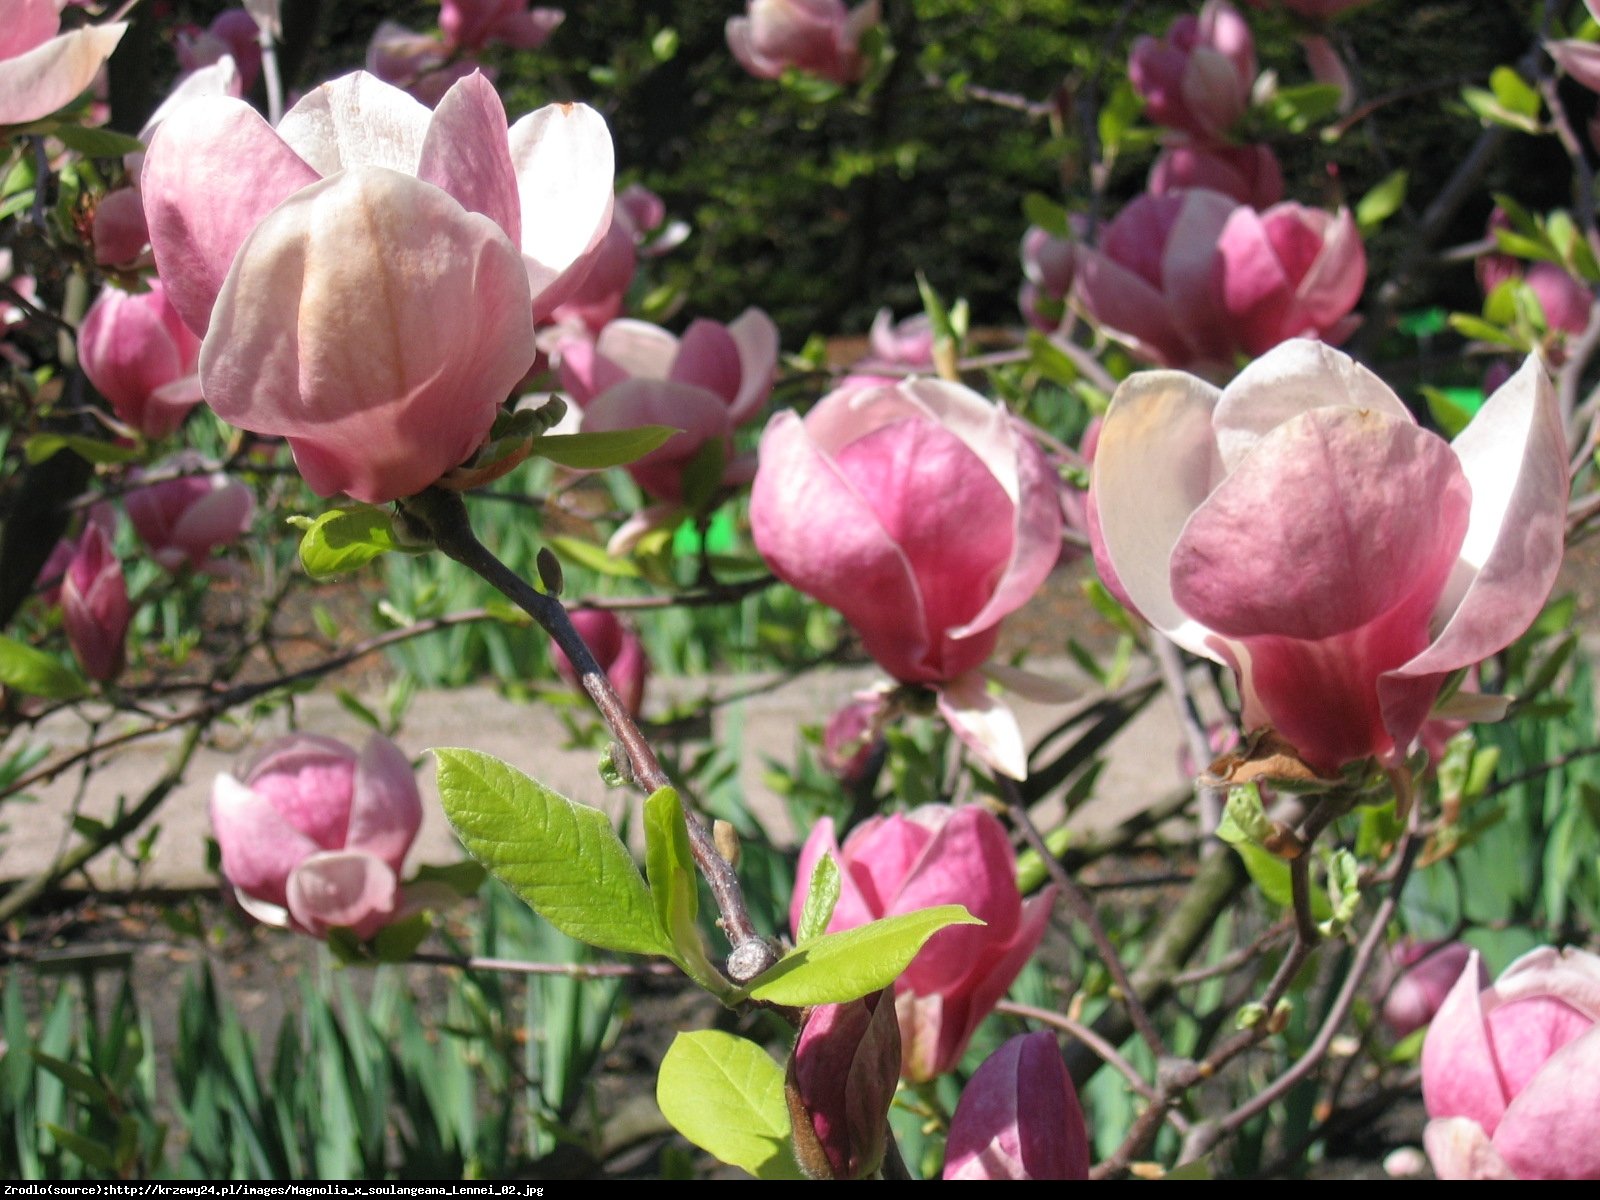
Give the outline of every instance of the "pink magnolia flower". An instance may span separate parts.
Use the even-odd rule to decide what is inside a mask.
[[[475,60],[464,58],[452,62],[450,49],[438,35],[418,33],[393,21],[385,20],[378,25],[368,45],[365,61],[366,70],[383,81],[401,89],[429,107],[435,107],[452,85],[481,68]],[[486,77],[492,79],[492,73],[485,72]]]
[[[1283,198],[1284,184],[1281,168],[1271,148],[1264,144],[1228,146],[1181,140],[1167,144],[1152,166],[1148,181],[1148,192],[1157,195],[1188,188],[1204,188],[1225,195],[1238,202],[1259,210],[1276,204]]]
[[[1060,551],[1062,516],[1057,479],[1024,428],[1004,410],[959,384],[911,379],[892,387],[837,390],[821,400],[804,419],[790,410],[774,415],[763,434],[749,512],[755,546],[779,578],[841,613],[861,638],[867,652],[897,680],[936,687],[940,712],[962,740],[995,769],[1019,778],[1025,774],[1025,755],[1010,711],[987,695],[980,669],[997,645],[1001,620],[1028,601],[1054,567]]]
[[[861,35],[881,22],[878,0],[870,0],[848,11],[842,0],[749,0],[746,16],[729,18],[725,27],[729,49],[744,68],[759,79],[777,79],[790,67],[842,85],[858,81],[866,65],[859,52]]]
[[[817,1006],[807,1014],[789,1063],[786,1085],[799,1164],[812,1178],[862,1179],[879,1169],[888,1138],[888,1112],[896,1091],[901,1069],[900,1033],[891,988],[847,1003]]]
[[[1395,1037],[1401,1038],[1428,1025],[1439,1011],[1449,993],[1471,962],[1475,963],[1479,989],[1489,986],[1488,973],[1471,947],[1461,942],[1416,942],[1406,937],[1391,948],[1385,972],[1387,979],[1381,1013],[1384,1023]]]
[[[868,335],[869,355],[854,363],[850,373],[841,380],[840,387],[863,387],[896,384],[910,372],[932,373],[934,366],[934,334],[931,321],[925,314],[917,314],[895,322],[890,308],[881,308],[876,315]]]
[[[108,286],[92,305],[79,330],[79,357],[88,379],[111,404],[118,417],[151,439],[171,435],[201,398],[198,368],[201,340],[179,319],[159,279],[151,281],[149,292],[133,294]]]
[[[8,0],[0,27],[0,126],[23,124],[48,116],[80,95],[113,52],[127,28],[127,22],[85,26],[64,34],[60,33],[61,0]]]
[[[1360,297],[1366,278],[1366,255],[1352,214],[1342,208],[1337,214],[1284,202],[1259,213],[1248,207],[1238,207],[1229,217],[1218,240],[1221,302],[1231,336],[1247,355],[1259,356],[1289,338],[1314,336],[1335,344],[1345,339],[1358,323],[1350,314]]]
[[[885,698],[883,691],[867,691],[856,695],[846,704],[835,711],[823,729],[821,760],[827,770],[847,785],[855,784],[862,776],[875,749],[882,742],[882,729],[887,717]]]
[[[957,1066],[976,1028],[1005,994],[1042,939],[1056,889],[1050,887],[1023,904],[1016,887],[1016,855],[999,820],[984,808],[928,806],[903,816],[873,817],[855,828],[840,847],[830,818],[815,825],[800,854],[790,916],[796,933],[814,866],[824,853],[833,855],[841,871],[841,894],[828,927],[828,933],[854,928],[877,919],[944,904],[961,904],[986,924],[946,928],[932,936],[894,985],[902,1048],[902,1074],[910,1082],[924,1082]]]
[[[132,611],[122,569],[113,549],[111,536],[103,525],[92,520],[86,527],[65,570],[60,591],[64,627],[71,650],[87,677],[106,683],[121,674],[126,660],[126,639]]]
[[[1444,1179],[1600,1179],[1600,957],[1580,950],[1541,947],[1516,960],[1490,987],[1481,986],[1476,953],[1437,1013],[1422,1047],[1423,1096],[1430,1118],[1423,1140],[1436,1174]]]
[[[1247,110],[1257,67],[1253,39],[1245,19],[1225,0],[1208,0],[1197,16],[1184,15],[1175,19],[1162,40],[1143,35],[1135,40],[1129,60],[1129,75],[1135,90],[1145,100],[1147,116],[1157,124],[1186,132],[1205,140],[1218,140]]]
[[[966,1084],[951,1121],[943,1177],[948,1180],[1087,1180],[1091,1157],[1087,1129],[1080,1104],[1053,1035],[1037,1032],[1012,1037],[984,1061]]]
[[[203,341],[200,363],[205,398],[222,419],[254,432],[287,437],[301,472],[315,491],[379,503],[417,492],[466,459],[482,442],[503,402],[534,361],[533,321],[571,294],[604,235],[612,206],[610,140],[600,116],[582,105],[551,105],[507,127],[500,99],[477,74],[454,85],[434,111],[362,71],[308,93],[273,130],[246,104],[226,97],[185,104],[161,125],[148,154],[142,183],[156,261],[175,309]]]
[[[572,623],[619,695],[630,714],[637,717],[642,709],[643,698],[650,671],[650,663],[638,635],[608,609],[578,608],[568,613]],[[550,645],[551,658],[558,673],[573,687],[582,690],[578,673],[563,651],[552,641]]]
[[[263,923],[323,937],[334,927],[348,927],[365,940],[402,915],[406,897],[398,879],[401,866],[422,822],[421,802],[409,760],[390,740],[374,732],[359,752],[332,738],[297,733],[271,742],[244,766],[241,779],[225,772],[214,782],[209,811],[221,852],[223,874],[244,910]]]
[[[147,263],[145,257],[148,251],[148,231],[144,216],[142,199],[134,187],[123,187],[107,193],[95,207],[91,230],[96,265],[109,268],[134,269]]]
[[[733,432],[756,416],[771,393],[779,345],[777,328],[763,311],[751,307],[726,326],[704,318],[691,323],[681,340],[662,328],[635,319],[611,322],[593,343],[573,338],[562,343],[561,379],[568,392],[584,410],[582,428],[586,431],[618,430],[653,424],[675,427],[683,431],[627,468],[643,490],[661,501],[676,502],[683,500],[684,472],[709,441],[722,445],[725,485],[747,481],[754,464],[733,459]]]
[[[1044,332],[1053,332],[1060,327],[1066,311],[1065,303],[1073,288],[1081,248],[1076,240],[1057,237],[1038,227],[1029,227],[1020,246],[1025,281],[1019,293],[1019,307],[1029,324]]]
[[[186,74],[218,62],[225,54],[233,59],[239,73],[241,93],[250,92],[263,67],[259,28],[254,18],[242,8],[225,9],[203,31],[195,25],[182,29],[176,35],[175,47],[180,66]]]
[[[1247,729],[1271,725],[1321,773],[1372,755],[1392,760],[1406,754],[1449,673],[1478,662],[1510,643],[1530,625],[1548,595],[1561,561],[1568,482],[1565,439],[1553,387],[1532,357],[1452,444],[1419,427],[1403,403],[1377,377],[1339,352],[1314,341],[1293,339],[1246,368],[1224,391],[1174,371],[1136,374],[1117,389],[1098,444],[1091,492],[1092,536],[1100,572],[1153,626],[1186,649],[1232,667],[1238,679]]]
[[[492,43],[501,43],[514,49],[529,50],[542,46],[566,18],[562,9],[544,7],[530,8],[527,0],[442,0],[439,24],[450,47],[476,51]]]
[[[662,230],[666,208],[659,196],[638,184],[629,185],[617,194],[612,224],[599,248],[593,266],[576,292],[550,315],[554,323],[580,324],[596,335],[621,315],[629,288],[633,282],[641,252],[652,255],[663,253],[687,237],[688,227],[679,221]],[[660,235],[650,238],[659,229]]]
[[[212,552],[238,539],[249,529],[256,507],[252,490],[221,472],[197,473],[202,463],[198,455],[188,451],[157,464],[153,470],[188,468],[197,472],[132,489],[124,496],[124,506],[137,533],[158,563],[169,572],[176,572],[186,565],[199,573],[213,568]]]

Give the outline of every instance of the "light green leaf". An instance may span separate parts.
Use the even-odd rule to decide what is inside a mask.
[[[825,853],[814,864],[796,936],[798,943],[803,945],[824,934],[842,891],[841,875],[837,862],[831,853]]]
[[[49,459],[62,450],[70,450],[89,462],[99,464],[122,463],[138,459],[140,451],[131,447],[117,445],[111,442],[79,435],[44,433],[29,438],[24,445],[24,455],[31,466]]]
[[[295,522],[306,530],[299,546],[299,558],[308,575],[315,579],[323,579],[351,571],[398,547],[393,535],[390,515],[384,510],[368,506],[335,509],[318,516],[307,525]]]
[[[1492,71],[1489,80],[1492,93],[1503,108],[1517,115],[1532,119],[1537,118],[1541,107],[1541,99],[1537,90],[1523,79],[1513,67],[1501,65]]]
[[[470,749],[434,749],[439,764],[438,784],[445,813],[467,849],[551,924],[568,935],[596,947],[645,954],[671,954],[671,947],[658,924],[649,892],[629,853],[601,811],[572,802],[496,758]]]
[[[657,920],[674,948],[673,959],[698,984],[721,997],[733,990],[710,963],[698,925],[698,888],[681,801],[675,789],[664,786],[645,801],[646,871]]]
[[[608,576],[634,578],[639,576],[639,569],[632,561],[611,557],[604,548],[576,538],[564,536],[552,536],[549,540],[550,547],[560,556],[586,568]]]
[[[959,905],[943,905],[884,919],[850,930],[823,935],[795,949],[746,987],[745,995],[755,999],[793,1006],[846,1002],[882,989],[892,983],[934,933],[953,924],[984,924]]]
[[[59,122],[48,132],[70,148],[88,157],[97,158],[119,158],[129,154],[143,153],[146,147],[139,139],[103,128],[92,128],[68,122]]]
[[[0,683],[21,693],[55,699],[72,699],[85,691],[84,680],[52,656],[11,638],[0,635]]]
[[[533,443],[532,453],[568,467],[582,469],[601,469],[631,463],[656,449],[681,430],[673,427],[648,425],[629,429],[543,436]]]
[[[792,1152],[790,1120],[785,1097],[783,1068],[755,1043],[718,1030],[678,1033],[661,1064],[657,1084],[657,1103],[663,1115],[683,1137],[722,1160],[758,1178],[791,1180],[803,1178]]]
[[[1024,214],[1029,223],[1040,228],[1054,237],[1066,239],[1071,237],[1068,215],[1064,207],[1056,201],[1038,192],[1028,192],[1023,199],[1022,206]]]
[[[1406,197],[1408,182],[1408,173],[1404,170],[1396,170],[1388,175],[1366,193],[1355,206],[1355,215],[1358,226],[1363,235],[1368,235],[1399,209]]]

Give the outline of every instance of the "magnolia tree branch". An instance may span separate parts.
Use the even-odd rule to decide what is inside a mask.
[[[634,783],[651,793],[673,785],[648,742],[556,597],[540,591],[509,569],[480,542],[472,530],[464,502],[458,493],[434,488],[400,502],[400,512],[419,542],[427,542],[481,577],[527,613],[550,635],[577,671],[582,684],[622,750]],[[735,982],[748,982],[777,961],[776,950],[754,928],[734,868],[718,852],[710,831],[680,794],[692,853],[716,900],[723,929],[733,950],[726,967]]]

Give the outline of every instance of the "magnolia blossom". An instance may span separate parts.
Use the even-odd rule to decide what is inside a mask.
[[[848,1003],[817,1006],[807,1014],[788,1066],[786,1086],[797,1154],[801,1166],[812,1178],[864,1179],[881,1165],[889,1134],[888,1113],[895,1094],[901,1067],[900,1033],[891,989],[884,990]]]
[[[366,70],[383,81],[401,89],[428,107],[436,107],[450,88],[479,70],[492,82],[496,74],[469,56],[452,58],[451,51],[439,35],[418,33],[393,21],[386,20],[379,23],[369,43],[365,59]]]
[[[840,381],[840,387],[861,387],[896,384],[910,372],[931,372],[934,367],[934,334],[931,320],[926,314],[915,314],[896,323],[890,308],[881,308],[876,315],[867,337],[870,354],[855,363],[847,376]]]
[[[882,729],[888,716],[884,694],[881,690],[859,693],[832,714],[823,729],[820,759],[823,766],[843,783],[853,785],[861,779],[875,750],[882,740]]]
[[[146,159],[143,187],[156,262],[178,314],[204,340],[200,362],[205,398],[222,419],[255,432],[285,436],[311,488],[379,503],[417,492],[471,455],[487,435],[497,412],[534,360],[533,321],[561,302],[579,282],[608,226],[612,202],[610,140],[600,116],[582,105],[551,105],[506,128],[505,112],[491,84],[476,74],[454,85],[434,111],[364,72],[327,83],[301,99],[274,130],[244,103],[225,97],[187,103],[161,125]]]
[[[1317,342],[1295,339],[1248,366],[1223,392],[1185,373],[1153,372],[1132,376],[1117,390],[1098,443],[1091,495],[1095,556],[1103,576],[1157,629],[1186,649],[1232,667],[1238,679],[1246,727],[1274,726],[1321,773],[1374,754],[1393,761],[1407,753],[1448,675],[1505,647],[1529,626],[1552,588],[1562,553],[1568,486],[1566,445],[1553,387],[1532,357],[1486,404],[1453,445],[1418,426],[1406,407],[1377,377],[1344,355]]]
[[[862,34],[880,23],[879,0],[870,0],[848,11],[842,0],[749,0],[746,16],[727,19],[726,36],[732,54],[756,78],[777,79],[789,67],[840,84],[848,84],[860,79],[866,65],[858,49]]]
[[[1162,40],[1143,35],[1135,40],[1129,60],[1129,76],[1135,89],[1145,101],[1147,114],[1155,123],[1213,141],[1221,137],[1247,110],[1257,67],[1253,39],[1245,19],[1225,0],[1208,0],[1197,16],[1184,15],[1175,19]]]
[[[231,57],[238,68],[241,92],[248,92],[253,88],[262,68],[262,54],[259,28],[254,17],[242,8],[225,9],[203,30],[194,25],[178,31],[175,42],[175,48],[180,65],[186,74],[220,61],[225,56]]]
[[[124,506],[135,529],[155,560],[167,571],[176,572],[186,565],[197,572],[213,569],[212,555],[217,548],[234,542],[249,529],[256,508],[252,490],[219,471],[204,471],[199,455],[187,451],[155,465],[153,471],[185,470],[189,473],[132,489],[124,496]],[[141,475],[135,473],[130,482],[141,482]]]
[[[1390,951],[1385,973],[1388,977],[1381,1012],[1382,1019],[1393,1035],[1400,1038],[1426,1026],[1432,1021],[1451,990],[1470,964],[1475,964],[1479,988],[1488,987],[1488,973],[1471,947],[1461,942],[1416,942],[1403,938]]]
[[[630,714],[637,717],[642,708],[643,698],[650,671],[650,663],[638,635],[608,609],[580,608],[569,612],[570,620],[618,694]],[[580,680],[575,667],[553,640],[550,645],[551,657],[558,673],[572,686],[581,690]]]
[[[201,399],[198,366],[200,341],[175,312],[160,281],[152,279],[149,291],[135,294],[108,287],[92,305],[79,330],[79,357],[87,378],[110,403],[119,418],[152,439],[172,434]]]
[[[117,558],[108,529],[99,521],[90,521],[66,564],[59,593],[64,627],[71,650],[87,677],[106,683],[121,674],[126,660],[126,641],[132,610],[121,565]]]
[[[643,490],[659,500],[676,503],[684,498],[685,471],[709,442],[721,446],[724,484],[747,481],[754,464],[734,459],[733,432],[758,414],[772,390],[779,344],[777,328],[765,313],[753,307],[725,326],[712,320],[695,320],[680,339],[660,327],[636,320],[612,321],[592,344],[580,338],[562,342],[561,376],[564,386],[584,411],[582,427],[586,431],[618,430],[653,424],[681,429],[653,452],[630,464],[628,469]]]
[[[840,846],[831,819],[823,819],[813,829],[800,854],[790,914],[796,936],[815,863],[825,854],[832,854],[840,869],[841,889],[827,932],[851,929],[877,919],[944,904],[962,904],[985,925],[949,927],[933,935],[894,984],[902,1048],[902,1075],[910,1082],[924,1082],[956,1067],[977,1027],[1003,997],[1042,939],[1055,893],[1053,885],[1024,903],[1017,891],[1015,853],[1001,823],[982,806],[927,806],[904,816],[873,817],[856,827]]]
[[[1002,619],[1027,602],[1053,568],[1060,552],[1062,513],[1057,479],[1024,428],[1003,409],[957,383],[913,379],[894,386],[834,391],[804,417],[788,410],[773,417],[762,437],[749,514],[755,546],[779,578],[840,612],[860,636],[867,652],[897,680],[935,687],[941,713],[968,746],[997,771],[1021,778],[1026,759],[1014,717],[987,693],[980,669],[996,647]]]
[[[348,927],[364,940],[403,915],[405,898],[398,873],[421,824],[422,808],[412,768],[404,754],[390,740],[374,732],[359,753],[333,738],[295,733],[268,744],[236,775],[220,774],[213,785],[209,813],[221,852],[222,870],[242,908],[259,921],[323,938],[333,927]]]
[[[472,51],[479,50],[491,43],[501,43],[514,49],[529,50],[542,46],[566,17],[562,9],[544,7],[530,8],[527,0],[442,0],[439,24],[450,47]]]
[[[1423,1140],[1436,1174],[1443,1179],[1549,1179],[1600,1180],[1600,957],[1580,950],[1540,947],[1517,960],[1489,987],[1482,986],[1476,952],[1435,1016],[1421,1050],[1423,1096],[1430,1118]]]
[[[1079,1101],[1054,1037],[1045,1031],[1014,1036],[988,1057],[967,1082],[950,1124],[943,1175],[946,1180],[1087,1180],[1091,1153],[1087,1129]]]
[[[1255,209],[1263,209],[1278,203],[1283,198],[1284,182],[1280,165],[1270,147],[1264,144],[1229,146],[1179,140],[1168,144],[1155,161],[1148,177],[1148,192],[1159,195],[1185,188],[1203,188],[1218,192]]]
[[[64,34],[59,32],[63,0],[12,0],[6,6],[0,29],[0,126],[24,124],[50,115],[80,95],[115,49],[127,28],[126,21],[83,27]]]
[[[1026,231],[1020,249],[1025,281],[1019,293],[1019,307],[1029,324],[1044,332],[1053,332],[1060,327],[1066,311],[1066,300],[1072,291],[1078,260],[1079,245],[1076,239],[1058,237],[1034,225]]]
[[[1366,278],[1365,252],[1352,214],[1346,209],[1331,213],[1286,202],[1259,213],[1246,206],[1233,211],[1218,239],[1220,298],[1230,336],[1247,355],[1259,356],[1289,338],[1315,336],[1332,343],[1343,341],[1358,323],[1350,314],[1361,294]]]
[[[596,335],[621,315],[629,289],[634,279],[640,254],[661,255],[688,236],[688,226],[679,220],[665,226],[665,203],[653,192],[637,183],[629,185],[617,194],[612,223],[589,273],[575,293],[551,314],[552,322],[581,325]]]

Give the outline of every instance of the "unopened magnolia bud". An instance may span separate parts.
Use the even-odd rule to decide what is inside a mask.
[[[786,1090],[797,1160],[804,1171],[813,1178],[857,1180],[875,1171],[883,1159],[888,1135],[888,1111],[898,1083],[902,1046],[891,988],[844,1004],[818,1006],[808,1014],[787,1067]]]
[[[536,557],[536,566],[541,583],[547,594],[556,597],[561,596],[564,586],[564,574],[560,561],[548,547],[540,547]]]
[[[741,846],[737,831],[729,822],[717,818],[713,824],[713,839],[718,853],[730,866],[737,867],[741,857]]]

